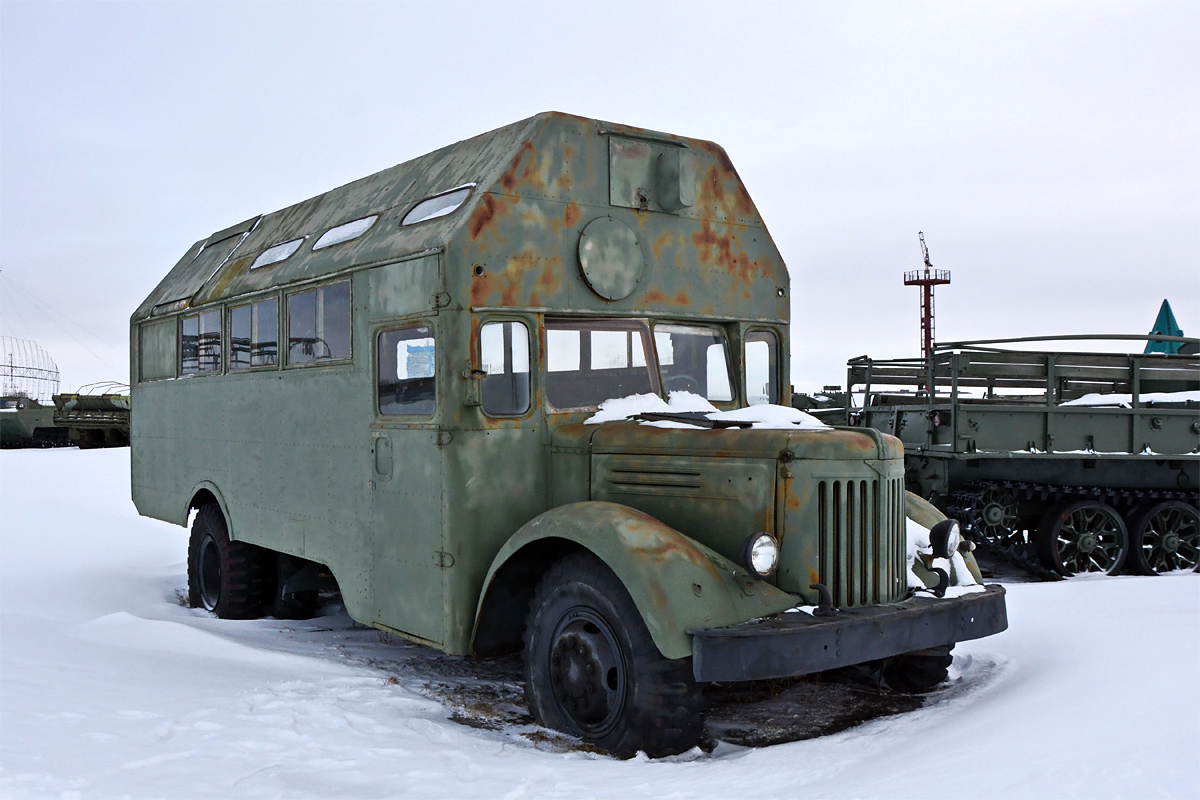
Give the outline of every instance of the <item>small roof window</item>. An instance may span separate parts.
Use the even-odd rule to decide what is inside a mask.
[[[402,226],[410,225],[450,214],[462,205],[475,184],[471,183],[426,199],[420,202],[409,211],[401,221]]]
[[[274,245],[261,253],[251,265],[251,269],[255,269],[285,260],[293,254],[300,246],[304,242],[304,237]]]
[[[359,237],[369,230],[378,218],[378,214],[351,221],[327,230],[313,245],[312,250],[314,251],[352,240]]]

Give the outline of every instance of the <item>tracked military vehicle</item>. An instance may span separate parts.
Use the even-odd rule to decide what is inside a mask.
[[[848,422],[892,434],[904,441],[907,487],[963,522],[969,535],[992,555],[1048,580],[1085,572],[1115,573],[1125,570],[1148,574],[1196,567],[1200,551],[1197,510],[1200,469],[1200,359],[1195,354],[1196,339],[1154,336],[1154,340],[1180,340],[1191,353],[1122,354],[1001,349],[998,345],[1047,341],[1053,336],[937,345],[931,359],[877,360],[864,356],[848,362],[848,388],[861,405],[848,409]],[[1132,336],[1079,337],[1067,339],[1146,339]]]
[[[68,429],[57,427],[53,420],[54,408],[43,405],[33,398],[17,395],[0,396],[0,447],[6,448],[43,447],[63,446],[68,444]]]
[[[549,112],[450,146],[269,215],[252,217],[197,241],[131,316],[132,493],[140,513],[192,528],[187,560],[191,603],[225,618],[307,614],[324,577],[332,574],[353,619],[457,655],[524,651],[527,701],[537,720],[619,754],[679,752],[695,745],[701,729],[699,687],[706,682],[767,679],[874,661],[890,684],[926,689],[944,677],[951,645],[1005,629],[1004,591],[998,585],[945,592],[953,578],[969,584],[970,554],[959,550],[955,524],[929,509],[931,560],[916,568],[935,591],[909,585],[902,444],[892,435],[777,420],[788,400],[789,273],[726,152],[710,142]],[[599,423],[599,407],[631,397],[655,411]]]

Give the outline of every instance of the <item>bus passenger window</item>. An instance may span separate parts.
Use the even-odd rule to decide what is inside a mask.
[[[745,375],[747,399],[749,405],[769,403],[777,403],[779,399],[778,382],[778,345],[775,335],[768,331],[754,331],[747,334],[745,342]]]
[[[338,283],[288,295],[288,364],[294,364],[351,358],[350,285],[348,281]]]
[[[181,374],[185,374],[219,371],[221,367],[221,312],[216,309],[184,317],[181,324]]]
[[[274,298],[232,308],[230,314],[230,356],[229,365],[231,369],[274,365],[278,363],[278,301]]]
[[[378,335],[378,409],[382,415],[432,415],[435,410],[435,344],[432,328],[424,326],[384,331]]]
[[[530,406],[530,381],[529,338],[528,328],[523,322],[508,321],[486,323],[480,329],[480,363],[485,375],[482,381],[482,408],[488,415],[513,415],[526,413]]]

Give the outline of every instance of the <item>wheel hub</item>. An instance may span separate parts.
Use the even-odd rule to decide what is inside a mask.
[[[1086,535],[1081,536],[1078,543],[1078,548],[1083,554],[1091,553],[1097,546],[1097,541],[1094,536],[1085,534]]]
[[[620,657],[615,636],[605,621],[589,609],[576,609],[566,616],[556,631],[550,653],[550,678],[555,698],[561,708],[584,733],[596,735],[611,727],[619,716],[625,693],[624,667]]]
[[[1162,539],[1161,544],[1162,548],[1171,553],[1174,553],[1178,551],[1180,543],[1179,537],[1174,533],[1167,533]]]
[[[213,611],[220,600],[222,582],[220,558],[219,550],[216,543],[210,536],[205,538],[201,544],[199,558],[199,586],[201,602],[206,610]]]
[[[985,507],[982,514],[985,522],[989,525],[998,525],[1005,519],[1005,509],[1001,506],[994,503]]]

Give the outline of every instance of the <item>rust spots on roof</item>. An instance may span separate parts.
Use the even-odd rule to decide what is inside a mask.
[[[564,210],[563,219],[563,224],[567,227],[573,227],[577,225],[581,218],[581,211],[577,203],[573,201],[567,204]]]
[[[527,177],[531,169],[532,156],[534,149],[532,141],[526,140],[512,158],[508,169],[503,173],[500,179],[501,186],[507,191],[512,191],[517,186],[518,176]],[[522,171],[522,164],[526,156],[530,156],[529,163],[526,163]]]
[[[703,148],[718,159],[719,165],[709,167],[700,183],[698,200],[701,208],[714,208],[728,219],[757,220],[757,211],[744,185],[724,150],[717,146],[706,142]]]
[[[500,198],[490,193],[484,193],[480,199],[480,203],[472,213],[468,223],[468,233],[472,240],[478,239],[483,232],[496,224],[498,219],[504,217],[509,211],[508,205],[515,204],[517,199]]]
[[[763,276],[767,274],[766,266],[750,258],[737,242],[734,234],[725,225],[727,232],[722,234],[713,227],[709,220],[701,220],[701,229],[692,234],[692,241],[697,250],[700,263],[707,264],[711,261],[718,267],[722,269],[742,285],[744,297],[749,298],[750,290],[756,275]]]

